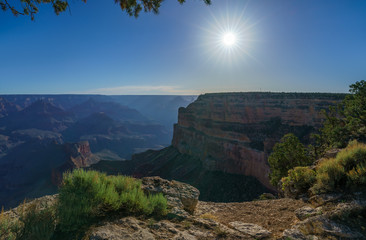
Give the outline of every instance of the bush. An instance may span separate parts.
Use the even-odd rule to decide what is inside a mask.
[[[155,216],[159,216],[159,217],[167,214],[167,199],[161,194],[158,194],[154,195],[149,195],[149,201],[150,207],[152,210],[152,214]]]
[[[275,145],[271,154],[268,159],[271,171],[270,176],[270,181],[272,185],[277,186],[279,181],[288,174],[288,170],[298,166],[308,166],[313,162],[311,158],[307,155],[306,150],[304,146],[294,134],[286,134],[280,141],[280,142]]]
[[[81,169],[77,169],[64,175],[63,183],[60,190],[59,201],[57,209],[59,228],[61,232],[71,232],[80,230],[83,226],[87,226],[98,218],[111,212],[116,211],[132,214],[142,214],[149,215],[153,214],[159,216],[166,214],[167,205],[167,201],[162,194],[153,195],[149,196],[145,195],[141,187],[141,182],[131,177],[119,176],[107,176],[106,174],[95,171],[86,171]]]
[[[8,216],[4,214],[4,210],[2,208],[0,215],[0,240],[14,240],[17,238],[20,227],[19,222],[17,221],[15,221]]]
[[[58,222],[60,230],[65,232],[78,230],[82,226],[88,224],[98,213],[99,207],[106,192],[106,186],[105,181],[101,180],[106,176],[95,171],[74,170],[73,172],[64,174],[63,183],[60,190],[58,206],[57,208]]]
[[[316,175],[315,171],[307,167],[295,167],[295,168],[288,171],[288,176],[283,178],[282,179],[282,189],[287,197],[297,197],[302,194],[305,194],[314,183],[316,179]]]
[[[352,141],[347,148],[339,153],[338,154],[336,159],[344,166],[347,176],[347,187],[362,186],[366,186],[366,144],[361,144],[355,141]]]
[[[331,192],[337,189],[341,190],[340,189],[340,187],[344,185],[346,181],[345,176],[345,171],[342,165],[341,165],[334,159],[327,159],[323,161],[317,166],[317,172],[316,183],[312,189],[313,193],[320,193]]]
[[[20,216],[19,220],[22,227],[20,228],[19,233],[19,237],[16,239],[27,240],[31,240],[35,239],[42,240],[49,240],[53,236],[55,229],[55,210],[51,207],[47,207],[41,210],[36,201],[27,206],[26,208],[23,204],[23,210]]]
[[[358,143],[353,141],[344,149],[337,154],[336,158],[333,158],[322,161],[317,167],[317,172],[316,183],[312,189],[313,193],[331,192],[337,190],[342,190],[356,188],[366,186],[366,145]]]
[[[40,240],[47,240],[51,239],[54,233],[55,229],[55,210],[51,207],[40,208],[39,202],[35,201],[27,205],[24,203],[18,207],[19,211],[19,219],[13,216],[5,215],[3,211],[0,214],[0,240],[31,240],[35,239]]]
[[[350,87],[349,91],[351,94],[347,95],[343,101],[336,107],[330,107],[328,112],[325,112],[326,119],[323,128],[320,130],[322,137],[321,143],[327,147],[337,147],[335,148],[345,147],[349,141],[354,139],[360,141],[366,142],[366,94],[366,80],[362,80],[348,86]]]

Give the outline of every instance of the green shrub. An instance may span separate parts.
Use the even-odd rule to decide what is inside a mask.
[[[108,179],[107,179],[109,183],[113,184],[117,192],[120,194],[125,191],[129,191],[141,187],[141,181],[139,181],[132,177],[124,176],[123,177],[119,176],[108,176]]]
[[[55,229],[55,210],[51,207],[47,207],[43,209],[40,209],[37,202],[32,202],[29,206],[25,207],[23,205],[23,210],[20,216],[19,220],[22,226],[19,232],[19,237],[16,239],[27,240],[31,240],[35,239],[40,240],[47,240],[51,239],[54,233]]]
[[[341,189],[345,185],[346,181],[346,176],[344,168],[336,159],[327,159],[318,164],[317,169],[316,183],[312,189],[313,193],[318,193],[331,192],[337,189]]]
[[[140,188],[136,188],[129,191],[123,192],[122,192],[121,196],[121,200],[123,208],[128,212],[131,213],[144,213],[148,215],[152,213],[152,209],[150,208],[148,199],[141,189]]]
[[[366,165],[364,164],[360,164],[348,172],[347,175],[348,176],[350,180],[349,182],[350,184],[354,184],[356,186],[365,186],[366,184]]]
[[[301,194],[307,193],[308,189],[313,185],[316,179],[316,175],[315,171],[307,167],[295,167],[295,168],[288,171],[288,176],[283,178],[282,179],[282,189],[285,193],[285,195],[294,197],[298,197]]]
[[[336,159],[345,169],[347,176],[347,187],[360,186],[366,186],[366,145],[354,141],[349,144],[347,148],[342,151],[337,155]]]
[[[60,230],[66,232],[79,230],[80,227],[89,223],[98,213],[99,207],[106,192],[106,185],[104,180],[107,177],[105,175],[95,171],[74,170],[73,172],[64,174],[63,183],[60,190],[57,214],[59,219],[58,222]]]
[[[337,147],[335,148],[345,147],[349,141],[354,139],[365,142],[366,140],[366,101],[366,80],[362,80],[348,86],[350,87],[349,91],[351,94],[347,95],[343,101],[336,107],[332,106],[325,114],[326,119],[323,128],[320,130],[322,137],[321,145],[322,144],[328,147]]]
[[[80,230],[83,226],[87,226],[98,218],[116,211],[123,213],[134,214],[140,214],[160,216],[166,214],[167,204],[165,197],[161,194],[147,196],[141,188],[141,181],[135,179],[130,177],[120,176],[107,176],[106,174],[95,171],[87,171],[78,169],[64,175],[63,183],[60,189],[59,201],[57,209],[59,229],[63,232],[71,232]]]
[[[158,194],[149,196],[149,202],[152,210],[152,214],[156,216],[162,216],[167,214],[167,199],[163,196],[164,195],[160,193]]]
[[[0,215],[0,240],[14,240],[17,238],[20,227],[20,225],[18,221],[15,221],[8,216],[4,214],[4,210],[2,208]]]
[[[3,211],[0,214],[0,240],[31,240],[35,239],[40,240],[47,240],[51,239],[54,233],[56,224],[55,221],[55,212],[52,207],[40,208],[39,203],[36,201],[32,203],[27,205],[24,203],[18,207],[19,211],[19,219],[14,217],[10,217],[9,215],[5,215]]]
[[[317,169],[317,176],[316,183],[312,189],[313,193],[331,192],[337,190],[346,190],[344,189],[352,190],[352,188],[356,188],[366,186],[366,145],[355,142],[351,142],[348,146],[337,154],[336,158],[328,159],[323,161],[318,164]]]
[[[294,134],[287,134],[273,147],[273,151],[269,157],[268,160],[270,167],[271,172],[269,176],[270,177],[270,181],[272,185],[277,186],[279,181],[288,174],[288,170],[298,166],[308,166],[313,162],[311,158],[307,155],[306,150],[304,146]]]

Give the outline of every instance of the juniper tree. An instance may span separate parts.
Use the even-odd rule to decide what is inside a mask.
[[[10,0],[0,0],[0,8],[4,11],[8,10],[12,12],[14,16],[22,15],[26,15],[30,16],[33,21],[36,13],[37,14],[39,10],[39,6],[43,4],[51,4],[54,10],[57,15],[65,11],[69,8],[69,4],[68,0],[20,0],[16,1]],[[161,5],[164,0],[114,0],[116,4],[120,6],[121,10],[125,12],[130,16],[138,17],[141,11],[148,12],[159,13],[159,9]],[[210,4],[212,0],[203,0],[205,4]],[[182,5],[186,0],[176,0]],[[80,0],[86,3],[88,0]]]

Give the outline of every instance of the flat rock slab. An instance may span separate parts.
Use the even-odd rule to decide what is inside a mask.
[[[264,228],[258,225],[250,223],[245,223],[238,221],[234,221],[236,222],[231,222],[228,224],[240,232],[251,236],[257,239],[261,239],[264,238],[269,237],[272,233]]]
[[[147,230],[145,229],[139,229],[135,231],[131,232],[127,230],[127,229],[121,226],[114,224],[107,224],[109,225],[99,227],[90,235],[89,240],[118,240],[122,239],[129,240],[155,240],[155,239],[154,235]]]

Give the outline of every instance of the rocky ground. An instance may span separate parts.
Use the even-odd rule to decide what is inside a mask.
[[[354,200],[349,202],[344,201],[336,202],[324,202],[320,208],[314,203],[285,198],[280,199],[253,201],[254,202],[227,203],[198,202],[194,215],[190,215],[186,218],[155,221],[157,220],[130,217],[120,219],[112,223],[108,222],[93,229],[87,239],[94,240],[119,239],[178,239],[182,240],[207,239],[289,239],[297,240],[316,239],[366,239],[365,224],[365,218],[362,214],[365,210],[366,202]],[[326,199],[330,197],[325,195],[317,198]],[[336,215],[343,216],[344,220],[335,217]]]
[[[152,193],[161,192],[167,197],[170,208],[170,213],[162,219],[157,219],[140,216],[114,216],[113,219],[107,217],[89,228],[82,239],[95,240],[110,240],[125,239],[136,240],[163,239],[186,240],[221,239],[280,239],[287,240],[292,239],[296,240],[319,239],[366,239],[366,202],[365,194],[361,192],[350,195],[339,194],[317,195],[308,199],[298,200],[287,198],[236,203],[218,203],[198,201],[198,190],[187,184],[174,181],[169,181],[156,177],[143,178],[143,190]],[[37,201],[43,206],[52,205],[57,199],[57,195],[43,197]],[[18,208],[5,213],[17,218]]]
[[[297,200],[286,198],[281,199],[265,200],[237,203],[223,203],[203,202],[199,202],[195,214],[197,217],[210,218],[227,226],[230,226],[230,223],[239,221],[241,222],[255,224],[263,227],[272,233],[272,237],[280,237],[287,226],[293,225],[298,220],[295,214],[295,210],[309,205],[301,200]]]

